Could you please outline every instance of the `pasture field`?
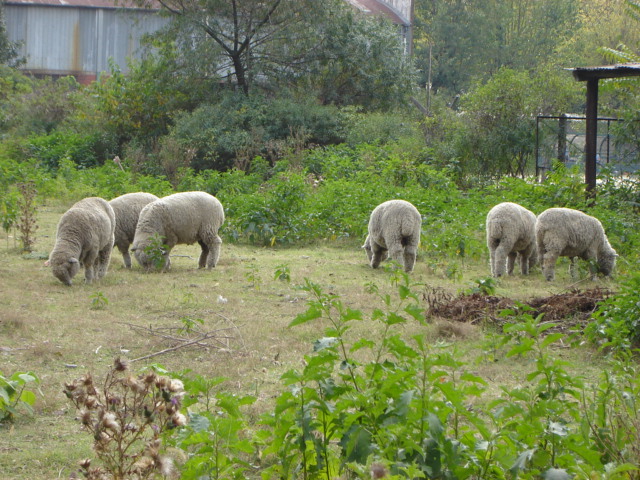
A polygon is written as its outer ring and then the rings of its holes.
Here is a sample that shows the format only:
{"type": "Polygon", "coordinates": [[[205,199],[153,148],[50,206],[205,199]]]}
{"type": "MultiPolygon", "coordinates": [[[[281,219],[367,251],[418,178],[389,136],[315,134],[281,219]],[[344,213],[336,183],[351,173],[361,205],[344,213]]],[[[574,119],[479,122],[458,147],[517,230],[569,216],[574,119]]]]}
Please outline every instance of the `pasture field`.
{"type": "MultiPolygon", "coordinates": [[[[272,408],[274,398],[285,388],[279,377],[287,370],[301,366],[314,340],[322,336],[325,324],[314,322],[291,328],[288,323],[305,310],[309,294],[298,287],[308,279],[341,298],[346,306],[365,312],[365,318],[349,334],[365,333],[375,340],[377,326],[367,323],[366,314],[382,305],[366,285],[374,283],[382,294],[396,292],[388,269],[371,270],[368,264],[358,241],[322,243],[306,247],[266,248],[232,243],[224,238],[219,265],[211,271],[197,269],[199,246],[178,245],[172,252],[172,269],[166,273],[145,273],[136,263],[131,270],[124,269],[119,251],[114,250],[108,275],[100,282],[85,286],[82,270],[69,288],[54,278],[44,262],[54,243],[56,222],[67,207],[60,205],[39,206],[37,238],[32,255],[22,256],[12,237],[0,241],[0,371],[7,375],[17,371],[32,371],[40,378],[34,415],[18,415],[13,423],[0,426],[0,479],[45,479],[68,478],[82,458],[93,457],[90,438],[75,418],[77,413],[63,393],[63,384],[91,372],[97,379],[104,375],[117,356],[129,360],[136,371],[157,363],[174,372],[189,369],[201,375],[226,378],[219,388],[258,397],[247,413],[249,420],[272,408]],[[198,331],[214,333],[207,346],[181,346],[177,338],[186,338],[198,331]],[[287,272],[289,280],[278,278],[278,273],[287,272]],[[172,334],[174,341],[158,335],[172,334]]],[[[488,380],[491,388],[522,383],[523,362],[489,357],[491,324],[450,324],[444,319],[429,319],[424,325],[413,321],[402,326],[407,336],[425,329],[433,341],[454,343],[457,356],[473,364],[477,374],[488,380]]],[[[420,299],[426,290],[438,288],[452,296],[477,285],[477,280],[489,277],[488,258],[456,263],[456,276],[450,275],[450,259],[428,259],[422,251],[410,279],[420,299]]],[[[530,277],[515,276],[497,281],[495,295],[521,300],[596,287],[615,289],[615,280],[577,281],[568,276],[567,262],[560,261],[555,283],[545,283],[538,266],[530,277]]],[[[601,369],[597,354],[588,346],[565,347],[556,352],[586,374],[597,375],[601,369]]]]}

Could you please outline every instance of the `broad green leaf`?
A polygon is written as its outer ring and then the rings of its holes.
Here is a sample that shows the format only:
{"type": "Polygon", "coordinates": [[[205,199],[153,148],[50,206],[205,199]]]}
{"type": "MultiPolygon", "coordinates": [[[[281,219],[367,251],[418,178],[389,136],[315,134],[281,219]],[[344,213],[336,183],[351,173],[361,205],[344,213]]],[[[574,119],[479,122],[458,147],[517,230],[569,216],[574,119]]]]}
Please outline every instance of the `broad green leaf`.
{"type": "Polygon", "coordinates": [[[295,317],[293,321],[289,323],[289,327],[292,327],[303,324],[321,317],[323,312],[315,306],[311,305],[307,311],[295,317]]]}

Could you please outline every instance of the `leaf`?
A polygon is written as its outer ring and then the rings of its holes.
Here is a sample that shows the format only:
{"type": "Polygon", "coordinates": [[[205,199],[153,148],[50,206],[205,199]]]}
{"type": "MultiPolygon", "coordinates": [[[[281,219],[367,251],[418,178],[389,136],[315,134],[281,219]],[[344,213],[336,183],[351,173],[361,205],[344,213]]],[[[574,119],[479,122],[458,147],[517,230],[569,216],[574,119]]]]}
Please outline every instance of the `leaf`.
{"type": "Polygon", "coordinates": [[[209,430],[210,424],[210,420],[206,416],[193,413],[189,413],[189,426],[196,432],[205,432],[209,430]]]}
{"type": "Polygon", "coordinates": [[[543,476],[544,480],[568,480],[572,477],[563,469],[551,468],[545,472],[543,476]]]}
{"type": "Polygon", "coordinates": [[[296,316],[292,322],[290,322],[289,327],[292,327],[303,324],[321,317],[323,312],[315,306],[311,305],[307,311],[303,313],[296,316]]]}
{"type": "Polygon", "coordinates": [[[20,401],[21,401],[30,406],[34,406],[36,399],[36,394],[31,391],[27,390],[23,390],[20,396],[20,401]]]}
{"type": "Polygon", "coordinates": [[[553,334],[547,335],[543,340],[540,345],[541,348],[544,348],[552,344],[558,340],[564,337],[564,334],[560,333],[555,333],[553,334]]]}
{"type": "Polygon", "coordinates": [[[338,342],[338,339],[335,337],[323,337],[323,338],[316,340],[313,345],[313,350],[314,352],[318,352],[323,350],[327,348],[330,348],[338,342]]]}
{"type": "Polygon", "coordinates": [[[510,467],[509,471],[516,477],[519,471],[526,468],[527,464],[533,457],[537,449],[528,449],[521,453],[516,460],[514,464],[510,467]]]}

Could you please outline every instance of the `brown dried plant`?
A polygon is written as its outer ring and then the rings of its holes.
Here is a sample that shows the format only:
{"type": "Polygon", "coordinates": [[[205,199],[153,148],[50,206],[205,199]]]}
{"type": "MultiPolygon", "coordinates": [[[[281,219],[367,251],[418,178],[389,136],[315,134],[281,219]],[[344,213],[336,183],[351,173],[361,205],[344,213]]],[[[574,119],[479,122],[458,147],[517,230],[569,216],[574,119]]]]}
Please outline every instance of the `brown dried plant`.
{"type": "Polygon", "coordinates": [[[37,192],[33,180],[17,184],[20,193],[20,197],[18,202],[19,210],[19,216],[17,226],[20,233],[20,239],[22,243],[23,251],[29,253],[33,251],[33,246],[35,243],[35,233],[38,228],[37,221],[37,215],[36,200],[37,192]]]}
{"type": "Polygon", "coordinates": [[[131,373],[125,361],[117,358],[100,387],[89,373],[65,385],[64,393],[78,410],[78,418],[84,429],[93,436],[93,448],[102,465],[92,467],[90,458],[80,462],[80,472],[86,479],[97,480],[146,479],[158,476],[169,477],[174,474],[173,458],[163,453],[162,432],[185,425],[188,419],[179,411],[184,390],[182,382],[150,371],[137,375],[131,373]]]}

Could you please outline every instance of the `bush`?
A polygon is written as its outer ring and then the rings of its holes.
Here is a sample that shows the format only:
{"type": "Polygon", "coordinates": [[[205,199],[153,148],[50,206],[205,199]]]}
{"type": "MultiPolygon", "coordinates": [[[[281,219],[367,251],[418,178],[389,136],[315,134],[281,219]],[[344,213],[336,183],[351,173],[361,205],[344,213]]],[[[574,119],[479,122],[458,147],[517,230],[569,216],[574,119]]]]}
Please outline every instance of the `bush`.
{"type": "Polygon", "coordinates": [[[258,96],[247,97],[241,94],[225,95],[217,104],[202,105],[193,111],[178,116],[170,134],[180,142],[196,149],[196,155],[191,165],[195,170],[212,169],[224,171],[233,167],[238,157],[244,156],[250,159],[258,155],[268,158],[273,163],[281,157],[282,147],[277,143],[297,135],[304,134],[304,143],[328,144],[339,141],[339,116],[333,107],[322,107],[307,101],[296,102],[292,99],[274,99],[268,100],[258,96]]]}

